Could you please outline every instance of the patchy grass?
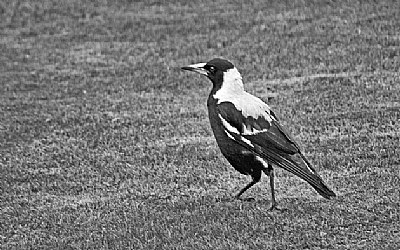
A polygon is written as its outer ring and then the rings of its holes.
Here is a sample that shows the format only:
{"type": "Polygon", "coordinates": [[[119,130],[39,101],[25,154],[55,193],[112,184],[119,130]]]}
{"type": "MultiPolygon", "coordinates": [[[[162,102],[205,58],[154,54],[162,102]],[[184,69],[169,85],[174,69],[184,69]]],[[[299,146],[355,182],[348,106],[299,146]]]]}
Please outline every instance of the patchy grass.
{"type": "Polygon", "coordinates": [[[4,249],[350,249],[396,249],[400,247],[399,209],[400,73],[400,4],[395,1],[365,1],[361,4],[354,1],[294,1],[287,3],[276,1],[252,1],[247,3],[234,1],[116,1],[10,1],[0,2],[0,66],[0,169],[0,246],[4,249]],[[222,157],[214,141],[208,122],[205,103],[210,86],[207,80],[180,71],[179,66],[207,60],[215,56],[232,59],[242,73],[248,90],[269,102],[302,146],[323,177],[340,196],[335,200],[324,200],[298,178],[279,170],[277,183],[278,201],[288,210],[268,213],[269,201],[268,182],[263,180],[246,195],[257,198],[255,202],[232,201],[229,197],[249,180],[233,170],[222,157]]]}

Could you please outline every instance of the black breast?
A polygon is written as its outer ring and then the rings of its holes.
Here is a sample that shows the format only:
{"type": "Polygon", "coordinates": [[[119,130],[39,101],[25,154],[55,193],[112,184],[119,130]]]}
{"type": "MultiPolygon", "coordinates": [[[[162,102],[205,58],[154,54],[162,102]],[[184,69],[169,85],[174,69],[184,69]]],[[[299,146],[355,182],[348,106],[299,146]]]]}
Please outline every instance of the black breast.
{"type": "Polygon", "coordinates": [[[225,157],[236,170],[243,174],[250,175],[254,172],[255,169],[259,169],[263,167],[261,163],[255,159],[255,155],[244,147],[240,145],[230,138],[226,134],[222,123],[219,117],[216,109],[217,105],[217,99],[213,98],[212,94],[210,94],[207,103],[209,118],[210,122],[215,138],[220,149],[222,153],[225,157]]]}

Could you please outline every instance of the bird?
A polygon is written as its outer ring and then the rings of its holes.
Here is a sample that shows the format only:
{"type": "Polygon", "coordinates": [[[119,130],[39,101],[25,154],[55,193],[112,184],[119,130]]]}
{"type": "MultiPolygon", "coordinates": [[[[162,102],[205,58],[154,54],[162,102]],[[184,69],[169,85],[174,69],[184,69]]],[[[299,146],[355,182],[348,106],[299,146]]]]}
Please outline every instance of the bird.
{"type": "Polygon", "coordinates": [[[271,206],[269,210],[279,210],[275,195],[274,176],[273,166],[279,167],[299,177],[308,183],[323,197],[329,199],[337,195],[327,186],[301,150],[298,144],[282,125],[273,110],[261,99],[245,91],[241,75],[235,66],[228,60],[221,58],[215,58],[205,63],[197,63],[182,67],[181,69],[198,73],[207,77],[212,83],[212,88],[207,100],[208,116],[214,136],[222,154],[233,167],[242,174],[251,176],[251,182],[241,189],[233,198],[240,199],[242,194],[261,180],[262,172],[269,177],[271,196],[271,206]]]}

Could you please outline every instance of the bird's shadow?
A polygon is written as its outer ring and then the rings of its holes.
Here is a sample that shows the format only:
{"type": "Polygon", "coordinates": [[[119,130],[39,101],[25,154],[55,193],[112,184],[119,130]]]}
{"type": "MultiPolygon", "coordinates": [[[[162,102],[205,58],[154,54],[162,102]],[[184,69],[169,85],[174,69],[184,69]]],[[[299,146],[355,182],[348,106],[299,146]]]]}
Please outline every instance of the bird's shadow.
{"type": "Polygon", "coordinates": [[[243,198],[239,198],[232,196],[234,197],[216,197],[215,200],[216,203],[220,203],[243,202],[256,202],[256,199],[252,197],[243,198]]]}
{"type": "Polygon", "coordinates": [[[269,206],[268,211],[271,212],[277,211],[278,212],[284,212],[288,210],[287,208],[279,206],[273,206],[275,207],[270,206],[272,205],[270,201],[268,200],[258,200],[252,197],[241,198],[233,197],[217,197],[214,199],[216,203],[239,203],[246,204],[263,205],[261,206],[267,205],[269,206]]]}

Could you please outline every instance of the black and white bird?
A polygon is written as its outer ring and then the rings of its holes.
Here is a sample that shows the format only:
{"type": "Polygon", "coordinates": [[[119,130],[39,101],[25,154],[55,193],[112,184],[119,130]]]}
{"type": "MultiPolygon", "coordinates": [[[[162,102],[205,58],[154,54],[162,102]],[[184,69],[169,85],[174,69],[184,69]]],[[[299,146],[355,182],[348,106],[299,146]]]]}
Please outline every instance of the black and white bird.
{"type": "Polygon", "coordinates": [[[306,158],[295,141],[282,126],[274,113],[266,103],[245,91],[241,75],[231,62],[220,58],[216,58],[206,63],[199,63],[183,67],[181,69],[192,71],[207,76],[211,81],[213,86],[208,98],[207,104],[210,123],[218,145],[222,153],[233,167],[242,174],[252,176],[252,181],[243,188],[235,197],[239,198],[247,190],[261,180],[262,171],[269,176],[272,202],[271,209],[277,208],[274,187],[274,172],[271,164],[282,168],[301,178],[307,182],[321,195],[327,199],[337,195],[327,186],[306,158]]]}

